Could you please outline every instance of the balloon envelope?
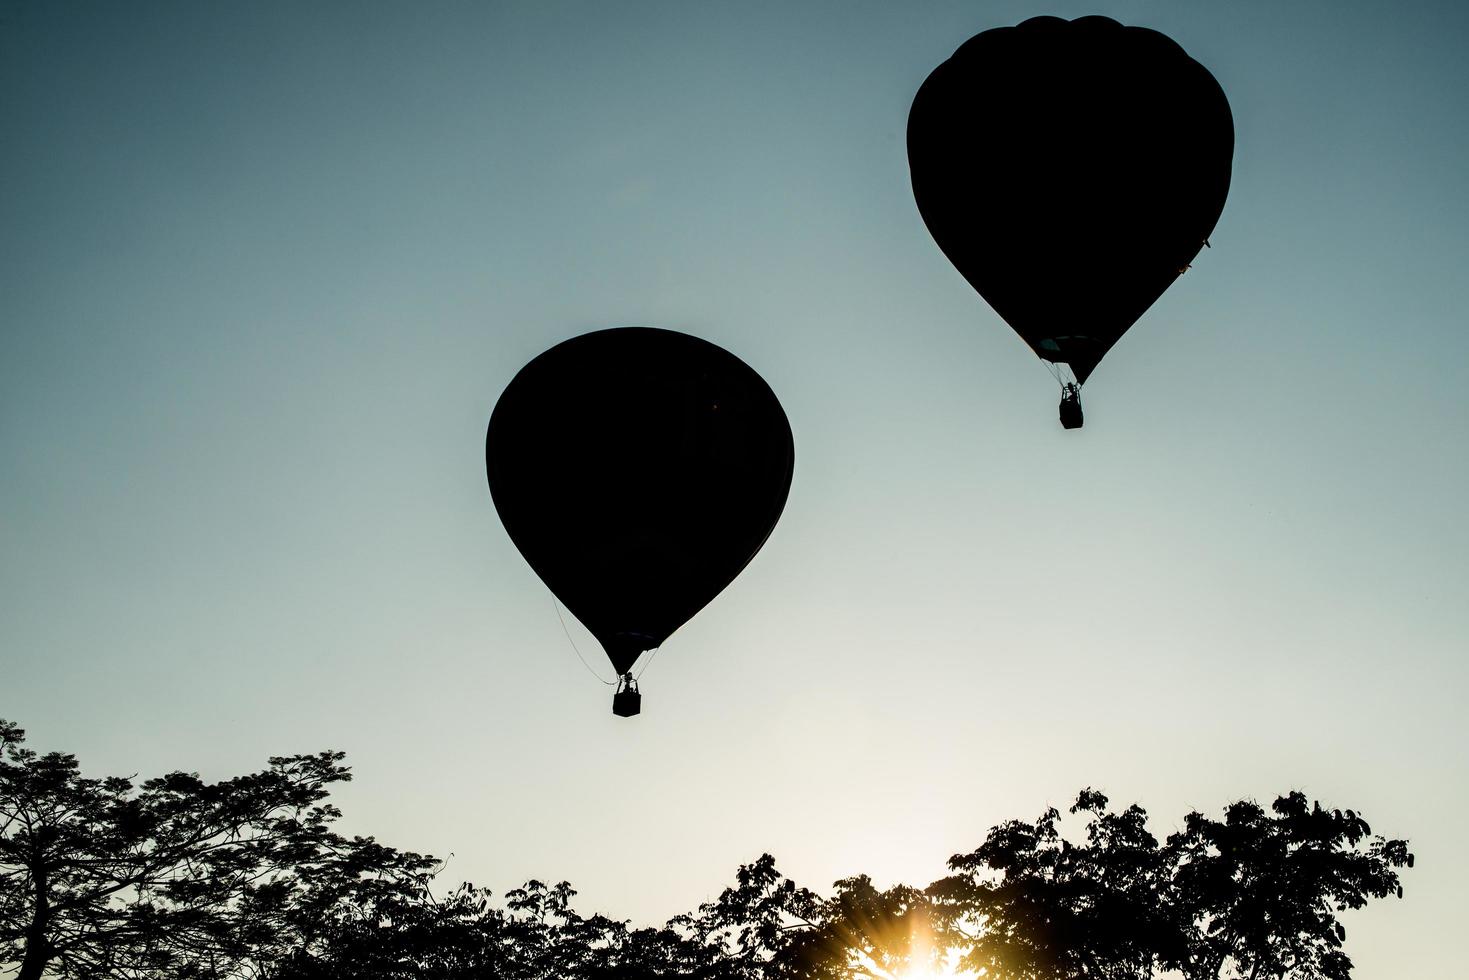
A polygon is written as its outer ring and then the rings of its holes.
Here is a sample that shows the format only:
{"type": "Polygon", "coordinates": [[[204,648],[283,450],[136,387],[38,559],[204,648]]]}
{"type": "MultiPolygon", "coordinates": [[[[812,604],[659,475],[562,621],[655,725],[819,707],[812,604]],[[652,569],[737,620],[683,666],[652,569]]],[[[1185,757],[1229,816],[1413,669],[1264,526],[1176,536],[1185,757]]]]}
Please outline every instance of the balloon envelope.
{"type": "Polygon", "coordinates": [[[1215,78],[1164,34],[1095,16],[1071,21],[1044,16],[974,36],[928,76],[913,101],[907,135],[912,185],[919,210],[936,243],[970,283],[1043,360],[1069,365],[1083,383],[1106,352],[1190,264],[1221,215],[1230,180],[1234,136],[1229,104],[1215,78]]]}
{"type": "Polygon", "coordinates": [[[727,586],[756,554],[776,524],[789,492],[794,460],[793,434],[780,404],[765,381],[739,359],[713,344],[681,333],[653,328],[619,328],[589,333],[561,343],[532,360],[511,381],[493,411],[486,437],[486,471],[494,504],[513,542],[549,588],[601,643],[619,674],[627,671],[643,651],[655,648],[727,586]]]}

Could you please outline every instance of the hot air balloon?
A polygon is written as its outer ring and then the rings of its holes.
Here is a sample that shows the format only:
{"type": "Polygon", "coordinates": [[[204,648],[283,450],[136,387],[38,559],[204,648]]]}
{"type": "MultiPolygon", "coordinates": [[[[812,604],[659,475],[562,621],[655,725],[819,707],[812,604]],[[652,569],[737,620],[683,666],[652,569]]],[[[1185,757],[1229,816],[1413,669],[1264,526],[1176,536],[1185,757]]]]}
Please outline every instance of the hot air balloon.
{"type": "Polygon", "coordinates": [[[643,652],[656,649],[740,574],[772,532],[786,501],[793,473],[794,447],[790,425],[773,391],[755,371],[719,346],[678,332],[641,326],[594,331],[560,343],[530,361],[512,380],[494,407],[486,437],[486,467],[491,497],[512,541],[556,597],[598,640],[621,679],[614,700],[615,714],[637,714],[641,698],[630,670],[643,652]]]}
{"type": "Polygon", "coordinates": [[[1079,390],[1102,358],[1131,326],[1186,269],[1210,236],[1224,205],[1230,182],[1234,135],[1231,112],[1223,91],[1211,73],[1162,33],[1091,15],[1073,21],[1043,16],[977,34],[928,76],[913,100],[907,134],[911,179],[918,209],[938,246],[968,281],[1050,368],[1062,386],[1061,420],[1066,429],[1082,425],[1079,390]]]}

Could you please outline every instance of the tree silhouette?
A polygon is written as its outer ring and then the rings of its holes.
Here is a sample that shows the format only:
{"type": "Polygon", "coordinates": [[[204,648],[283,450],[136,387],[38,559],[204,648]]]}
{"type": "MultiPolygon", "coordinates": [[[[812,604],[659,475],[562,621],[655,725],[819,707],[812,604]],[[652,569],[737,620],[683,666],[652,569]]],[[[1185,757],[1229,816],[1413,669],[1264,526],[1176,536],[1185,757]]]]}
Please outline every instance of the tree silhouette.
{"type": "Polygon", "coordinates": [[[898,884],[883,890],[864,874],[842,879],[825,898],[782,875],[769,854],[737,869],[734,883],[695,910],[651,929],[574,909],[572,886],[531,881],[501,896],[468,884],[435,893],[434,880],[444,866],[429,857],[334,833],[330,786],[351,778],[339,752],[275,758],[264,771],[212,784],[179,772],[144,781],[83,778],[73,756],[25,750],[20,728],[0,721],[0,973],[21,980],[133,980],[621,980],[890,980],[952,960],[989,980],[1131,980],[1181,974],[1189,980],[1347,980],[1351,970],[1337,913],[1402,890],[1396,870],[1414,863],[1405,841],[1378,838],[1355,811],[1326,810],[1296,792],[1278,798],[1268,810],[1248,800],[1230,804],[1218,820],[1194,812],[1162,844],[1149,832],[1143,808],[1111,809],[1103,793],[1083,789],[1069,811],[1084,827],[1070,835],[1061,811],[1049,809],[1033,822],[1010,821],[993,828],[976,850],[950,859],[952,874],[922,889],[898,884]]]}
{"type": "Polygon", "coordinates": [[[963,965],[996,980],[1040,980],[1044,978],[1150,978],[1160,971],[1177,971],[1191,980],[1282,977],[1310,980],[1347,980],[1352,965],[1340,948],[1346,933],[1335,914],[1402,890],[1395,869],[1413,863],[1405,841],[1370,838],[1370,827],[1352,811],[1327,811],[1295,792],[1275,800],[1271,816],[1250,800],[1229,805],[1221,822],[1191,812],[1183,828],[1161,845],[1146,829],[1147,814],[1136,804],[1119,813],[1108,810],[1105,795],[1084,789],[1070,811],[1087,815],[1085,843],[1073,844],[1059,833],[1060,813],[1050,808],[1034,823],[1012,821],[993,829],[977,851],[950,859],[956,875],[929,886],[942,915],[944,941],[964,950],[963,965]]]}
{"type": "Polygon", "coordinates": [[[1364,906],[1369,899],[1403,893],[1395,868],[1413,865],[1406,841],[1373,838],[1368,823],[1353,811],[1325,810],[1296,791],[1275,800],[1269,813],[1249,800],[1229,805],[1221,822],[1193,812],[1186,817],[1184,829],[1168,839],[1167,850],[1174,872],[1170,902],[1187,918],[1186,955],[1174,965],[1190,979],[1288,977],[1304,980],[1347,980],[1352,964],[1342,949],[1346,933],[1335,913],[1364,906]]]}
{"type": "Polygon", "coordinates": [[[1069,812],[1088,814],[1085,843],[1074,844],[1061,836],[1059,811],[1050,808],[1033,823],[1012,820],[993,829],[978,850],[951,858],[950,867],[959,873],[929,887],[943,913],[944,937],[952,946],[964,949],[963,966],[991,977],[1031,980],[1080,977],[1148,978],[1157,964],[1172,962],[1178,956],[1179,942],[1174,915],[1162,898],[1170,875],[1166,858],[1146,826],[1146,813],[1135,805],[1119,813],[1109,812],[1105,795],[1084,789],[1069,812]]]}
{"type": "Polygon", "coordinates": [[[18,963],[17,980],[138,976],[215,977],[230,975],[247,963],[272,961],[303,941],[347,901],[360,905],[376,893],[413,887],[433,869],[430,859],[381,847],[369,839],[346,840],[327,829],[339,812],[323,803],[331,785],[351,778],[338,753],[273,758],[267,770],[212,784],[180,771],[135,784],[127,777],[82,777],[75,757],[60,753],[38,754],[23,747],[24,731],[0,720],[0,961],[18,963]]]}
{"type": "Polygon", "coordinates": [[[835,895],[811,908],[800,921],[801,928],[776,958],[768,975],[803,980],[883,980],[895,972],[935,966],[947,950],[934,939],[930,902],[923,891],[902,884],[880,891],[865,874],[835,882],[835,895]]]}

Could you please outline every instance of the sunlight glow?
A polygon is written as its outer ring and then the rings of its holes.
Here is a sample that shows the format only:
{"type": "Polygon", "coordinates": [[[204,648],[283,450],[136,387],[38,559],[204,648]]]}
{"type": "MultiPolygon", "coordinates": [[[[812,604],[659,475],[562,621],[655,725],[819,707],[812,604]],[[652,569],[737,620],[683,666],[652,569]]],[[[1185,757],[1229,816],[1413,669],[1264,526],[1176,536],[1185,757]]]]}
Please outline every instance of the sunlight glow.
{"type": "Polygon", "coordinates": [[[966,971],[961,971],[958,966],[958,951],[950,950],[943,965],[933,968],[916,968],[899,972],[894,976],[894,980],[976,980],[976,974],[966,971]]]}
{"type": "Polygon", "coordinates": [[[956,949],[950,949],[944,957],[944,963],[935,967],[915,966],[891,972],[880,967],[869,957],[859,952],[854,959],[872,976],[884,980],[978,980],[978,975],[970,971],[963,970],[959,967],[960,951],[956,949]]]}

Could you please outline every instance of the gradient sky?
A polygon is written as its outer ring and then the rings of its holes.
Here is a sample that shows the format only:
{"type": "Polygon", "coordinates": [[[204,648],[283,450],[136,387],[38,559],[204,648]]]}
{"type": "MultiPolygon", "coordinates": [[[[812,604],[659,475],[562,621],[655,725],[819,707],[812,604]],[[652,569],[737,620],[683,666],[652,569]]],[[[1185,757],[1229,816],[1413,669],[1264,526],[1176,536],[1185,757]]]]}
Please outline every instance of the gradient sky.
{"type": "MultiPolygon", "coordinates": [[[[856,872],[924,885],[998,820],[1033,816],[1089,785],[1147,807],[1161,836],[1188,810],[1297,789],[1414,842],[1405,895],[1346,918],[1359,978],[1459,978],[1469,796],[1466,653],[1469,238],[1469,6],[1451,2],[561,3],[0,3],[0,713],[26,726],[36,748],[76,751],[90,773],[244,773],[274,754],[344,748],[357,778],[338,794],[348,830],[453,858],[447,875],[506,889],[531,876],[573,881],[583,909],[657,921],[710,897],[763,850],[810,887],[856,872]],[[903,144],[908,104],[925,75],[971,34],[1039,14],[1101,14],[1165,31],[1216,75],[1231,101],[1238,131],[1233,185],[1213,246],[1128,334],[1086,386],[1087,428],[1063,433],[1048,372],[946,262],[913,207],[903,144]],[[644,678],[645,714],[625,722],[568,647],[548,594],[505,536],[484,485],[483,429],[501,388],[532,355],[581,331],[634,323],[685,330],[726,347],[763,374],[783,401],[796,435],[797,472],[783,522],[739,580],[668,642],[644,678]]],[[[1074,261],[1108,244],[1076,240],[1074,261]]]]}

